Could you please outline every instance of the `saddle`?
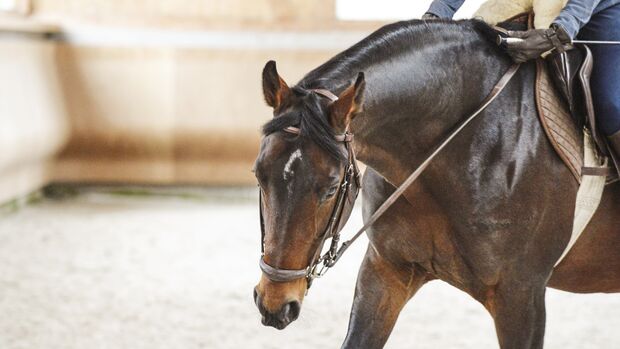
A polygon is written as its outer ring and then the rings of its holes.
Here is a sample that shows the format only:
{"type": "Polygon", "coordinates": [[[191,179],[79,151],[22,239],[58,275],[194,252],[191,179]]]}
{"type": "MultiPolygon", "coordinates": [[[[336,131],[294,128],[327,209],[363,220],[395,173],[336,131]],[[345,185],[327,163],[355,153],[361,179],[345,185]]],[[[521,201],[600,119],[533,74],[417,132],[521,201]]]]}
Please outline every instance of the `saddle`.
{"type": "MultiPolygon", "coordinates": [[[[599,206],[606,185],[618,179],[618,172],[609,166],[608,156],[612,155],[614,165],[618,163],[613,157],[613,151],[609,151],[606,139],[599,134],[595,118],[590,87],[590,75],[593,64],[592,54],[587,46],[575,46],[571,45],[561,50],[555,50],[544,58],[539,58],[536,62],[535,98],[540,121],[551,144],[579,184],[579,188],[576,194],[574,218],[570,239],[563,253],[556,262],[555,266],[559,265],[575,244],[593,218],[599,206]]],[[[524,14],[499,25],[502,33],[502,28],[512,30],[526,30],[533,27],[533,14],[524,14]]]]}
{"type": "MultiPolygon", "coordinates": [[[[618,168],[602,167],[590,167],[584,166],[584,131],[590,135],[600,158],[614,156],[608,145],[606,138],[600,132],[597,125],[590,86],[590,78],[593,66],[593,60],[591,50],[585,45],[566,45],[563,52],[555,51],[536,61],[537,70],[536,74],[535,91],[537,110],[543,128],[552,146],[580,184],[583,175],[607,176],[607,184],[618,180],[618,168]]],[[[533,27],[533,14],[522,14],[497,25],[509,30],[526,30],[533,27]]],[[[612,166],[616,163],[615,159],[611,162],[612,166]]]]}

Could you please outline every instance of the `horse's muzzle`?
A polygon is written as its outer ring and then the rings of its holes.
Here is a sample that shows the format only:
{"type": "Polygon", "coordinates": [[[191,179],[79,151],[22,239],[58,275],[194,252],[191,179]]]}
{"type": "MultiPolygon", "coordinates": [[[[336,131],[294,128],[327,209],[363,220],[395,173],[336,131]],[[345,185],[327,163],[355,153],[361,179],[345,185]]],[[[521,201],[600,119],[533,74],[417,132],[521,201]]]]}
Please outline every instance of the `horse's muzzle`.
{"type": "Polygon", "coordinates": [[[300,302],[296,301],[292,301],[285,304],[275,313],[266,310],[262,303],[262,301],[256,289],[254,289],[254,301],[257,306],[262,317],[262,324],[266,326],[270,326],[280,330],[285,328],[299,317],[301,306],[300,302]]]}

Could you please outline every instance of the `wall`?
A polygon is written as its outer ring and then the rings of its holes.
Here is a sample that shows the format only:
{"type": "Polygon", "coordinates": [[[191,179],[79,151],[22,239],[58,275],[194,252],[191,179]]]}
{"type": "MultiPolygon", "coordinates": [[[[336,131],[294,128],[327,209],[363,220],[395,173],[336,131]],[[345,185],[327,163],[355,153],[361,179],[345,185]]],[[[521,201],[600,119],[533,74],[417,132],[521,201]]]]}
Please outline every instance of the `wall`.
{"type": "Polygon", "coordinates": [[[47,183],[50,179],[50,166],[56,153],[61,149],[68,137],[68,125],[63,103],[64,99],[57,74],[55,63],[56,48],[54,44],[41,38],[39,34],[52,30],[52,28],[25,24],[14,19],[9,26],[8,22],[0,24],[0,109],[0,202],[32,191],[47,183]]]}
{"type": "Polygon", "coordinates": [[[377,22],[339,21],[336,17],[336,0],[174,0],[135,0],[131,1],[121,0],[32,0],[33,17],[59,23],[86,23],[94,25],[142,27],[176,29],[245,29],[327,31],[335,29],[363,29],[376,28],[377,22]]]}
{"type": "Polygon", "coordinates": [[[250,170],[260,142],[259,128],[271,115],[262,98],[260,75],[265,62],[276,58],[281,74],[292,84],[305,73],[364,36],[375,24],[336,21],[334,1],[271,0],[195,1],[91,1],[87,7],[80,1],[39,0],[34,2],[33,18],[57,21],[64,27],[57,54],[72,132],[71,139],[54,166],[53,177],[55,181],[230,185],[251,184],[255,182],[250,170]]]}
{"type": "MultiPolygon", "coordinates": [[[[295,0],[250,0],[184,1],[144,0],[132,1],[110,0],[33,0],[30,15],[24,21],[32,25],[43,22],[58,25],[60,29],[51,42],[38,41],[34,47],[25,40],[10,44],[39,58],[30,64],[37,65],[38,70],[22,66],[19,71],[31,70],[23,90],[11,90],[11,98],[31,97],[39,107],[34,111],[23,101],[18,111],[5,112],[2,132],[10,133],[20,139],[10,149],[23,149],[2,158],[5,170],[21,174],[11,178],[29,178],[25,190],[50,181],[58,182],[241,185],[255,183],[250,171],[260,140],[259,128],[271,115],[262,98],[260,72],[269,59],[277,59],[280,72],[288,82],[294,83],[308,71],[355,42],[376,27],[378,23],[342,22],[336,20],[334,0],[311,1],[295,0]],[[45,115],[46,128],[36,131],[36,138],[48,142],[35,151],[29,149],[33,135],[25,130],[45,115]]],[[[0,68],[14,74],[4,88],[10,88],[25,78],[14,69],[15,55],[1,54],[0,68]]],[[[5,191],[1,188],[0,200],[22,190],[5,191]]],[[[19,52],[6,45],[6,52],[19,52]]],[[[8,21],[0,17],[0,23],[8,21]]]]}
{"type": "Polygon", "coordinates": [[[260,73],[265,62],[272,58],[279,59],[281,72],[293,82],[318,62],[325,60],[332,53],[318,52],[240,50],[236,51],[208,48],[102,48],[61,45],[58,52],[63,86],[72,127],[72,138],[55,165],[54,178],[60,181],[97,182],[186,183],[226,185],[249,184],[255,182],[250,171],[260,139],[259,126],[271,117],[271,111],[264,105],[260,81],[260,73]]]}

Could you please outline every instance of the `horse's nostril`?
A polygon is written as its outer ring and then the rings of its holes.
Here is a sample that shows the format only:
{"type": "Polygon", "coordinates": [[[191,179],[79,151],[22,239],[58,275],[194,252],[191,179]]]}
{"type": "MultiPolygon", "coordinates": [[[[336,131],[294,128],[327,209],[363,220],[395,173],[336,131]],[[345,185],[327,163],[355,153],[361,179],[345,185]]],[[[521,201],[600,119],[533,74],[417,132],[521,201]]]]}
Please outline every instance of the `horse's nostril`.
{"type": "Polygon", "coordinates": [[[258,294],[256,288],[254,288],[253,292],[253,296],[254,302],[256,306],[259,306],[258,301],[258,294]]]}
{"type": "Polygon", "coordinates": [[[286,322],[289,317],[289,313],[291,306],[289,302],[288,304],[284,305],[281,310],[279,314],[280,321],[285,322],[286,322]]]}
{"type": "Polygon", "coordinates": [[[284,318],[285,319],[289,321],[287,322],[291,322],[297,319],[300,313],[301,306],[299,302],[297,301],[291,301],[284,306],[282,310],[282,314],[284,318]]]}

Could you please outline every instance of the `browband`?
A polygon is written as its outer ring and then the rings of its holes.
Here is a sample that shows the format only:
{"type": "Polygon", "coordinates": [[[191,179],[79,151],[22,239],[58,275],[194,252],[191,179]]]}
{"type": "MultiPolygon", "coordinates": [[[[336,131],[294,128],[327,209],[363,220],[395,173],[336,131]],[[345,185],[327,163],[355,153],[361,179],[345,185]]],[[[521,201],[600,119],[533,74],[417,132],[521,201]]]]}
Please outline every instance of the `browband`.
{"type": "MultiPolygon", "coordinates": [[[[352,142],[354,138],[353,134],[349,132],[345,132],[344,134],[336,135],[334,137],[335,140],[339,142],[352,142]]],[[[283,129],[286,132],[293,134],[299,135],[301,130],[297,127],[290,126],[283,129]]]]}
{"type": "Polygon", "coordinates": [[[324,97],[328,99],[332,102],[334,102],[338,100],[340,98],[330,91],[325,89],[312,89],[309,91],[311,91],[324,97]]]}

